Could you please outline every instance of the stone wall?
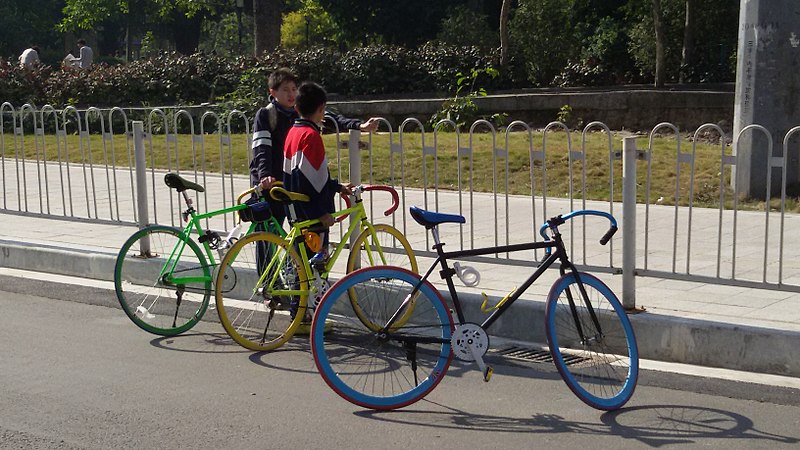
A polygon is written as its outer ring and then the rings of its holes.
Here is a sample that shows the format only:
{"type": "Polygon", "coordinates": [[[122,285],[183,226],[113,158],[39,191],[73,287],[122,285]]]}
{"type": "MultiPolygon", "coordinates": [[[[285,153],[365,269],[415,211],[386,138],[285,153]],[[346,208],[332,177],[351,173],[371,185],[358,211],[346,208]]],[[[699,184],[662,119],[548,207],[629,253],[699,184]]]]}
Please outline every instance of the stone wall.
{"type": "MultiPolygon", "coordinates": [[[[614,130],[648,131],[661,122],[671,122],[684,131],[692,131],[704,123],[715,123],[721,126],[726,132],[730,132],[734,108],[734,93],[732,87],[723,87],[719,89],[704,90],[675,88],[658,90],[649,88],[605,90],[551,90],[486,96],[475,100],[482,114],[489,115],[499,112],[507,113],[509,121],[522,120],[534,127],[544,127],[548,122],[556,120],[561,107],[568,104],[572,109],[570,125],[575,126],[580,120],[584,125],[592,121],[601,121],[614,130]]],[[[329,104],[346,116],[363,118],[375,116],[386,117],[396,129],[404,118],[414,117],[426,124],[431,116],[440,108],[444,98],[418,98],[414,99],[366,100],[333,102],[329,104]]]]}

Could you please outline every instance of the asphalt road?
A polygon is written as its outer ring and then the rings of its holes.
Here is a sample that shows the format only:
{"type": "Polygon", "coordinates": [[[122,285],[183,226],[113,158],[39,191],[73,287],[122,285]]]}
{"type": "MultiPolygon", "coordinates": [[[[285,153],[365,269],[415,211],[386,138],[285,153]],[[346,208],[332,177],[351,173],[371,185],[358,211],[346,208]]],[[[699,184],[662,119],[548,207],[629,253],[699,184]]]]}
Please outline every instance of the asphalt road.
{"type": "Polygon", "coordinates": [[[633,400],[622,410],[608,414],[589,408],[575,398],[550,365],[494,358],[495,376],[486,384],[472,366],[455,363],[442,383],[424,400],[401,411],[380,413],[364,410],[339,398],[318,376],[306,340],[297,338],[277,353],[252,353],[234,345],[216,322],[203,322],[186,335],[164,339],[138,330],[115,305],[113,293],[99,289],[0,276],[0,448],[398,448],[696,448],[700,446],[725,449],[790,448],[800,447],[800,394],[798,390],[649,371],[643,372],[633,400]]]}

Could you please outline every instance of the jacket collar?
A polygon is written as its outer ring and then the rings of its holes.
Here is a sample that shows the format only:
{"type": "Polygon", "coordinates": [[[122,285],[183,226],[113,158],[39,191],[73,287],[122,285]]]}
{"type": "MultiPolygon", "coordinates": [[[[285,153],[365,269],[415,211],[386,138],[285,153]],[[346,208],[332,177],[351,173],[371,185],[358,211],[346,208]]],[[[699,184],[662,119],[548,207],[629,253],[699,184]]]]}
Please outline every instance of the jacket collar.
{"type": "Polygon", "coordinates": [[[270,96],[269,98],[271,103],[275,106],[277,110],[287,115],[291,115],[296,114],[294,108],[286,108],[281,105],[274,97],[270,96]]]}
{"type": "Polygon", "coordinates": [[[293,126],[309,126],[313,128],[318,132],[321,133],[321,128],[315,123],[313,121],[301,118],[297,118],[294,123],[293,126]]]}

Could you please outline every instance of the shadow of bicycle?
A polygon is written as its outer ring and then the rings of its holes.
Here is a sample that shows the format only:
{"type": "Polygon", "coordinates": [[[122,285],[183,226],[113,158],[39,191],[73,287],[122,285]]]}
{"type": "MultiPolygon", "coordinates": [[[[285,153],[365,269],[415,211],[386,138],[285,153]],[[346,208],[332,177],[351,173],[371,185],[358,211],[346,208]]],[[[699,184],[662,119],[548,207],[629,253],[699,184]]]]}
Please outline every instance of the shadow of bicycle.
{"type": "Polygon", "coordinates": [[[636,406],[606,413],[601,416],[601,421],[609,427],[609,432],[630,439],[634,439],[653,447],[659,447],[670,444],[693,444],[699,440],[716,439],[728,439],[762,441],[770,441],[775,443],[794,444],[800,443],[800,438],[765,432],[757,429],[750,418],[734,412],[711,408],[681,405],[654,405],[650,406],[636,406]]]}
{"type": "Polygon", "coordinates": [[[192,353],[249,353],[250,351],[240,346],[225,333],[203,332],[192,331],[179,335],[158,337],[151,340],[150,344],[154,347],[167,350],[192,353]]]}
{"type": "Polygon", "coordinates": [[[392,411],[356,411],[354,415],[365,418],[384,422],[432,428],[507,433],[561,434],[612,435],[634,440],[652,447],[659,447],[677,444],[684,446],[702,443],[708,445],[708,440],[727,439],[752,440],[750,448],[758,441],[763,441],[771,447],[775,444],[797,444],[800,439],[761,431],[756,429],[752,420],[738,413],[717,409],[683,405],[641,406],[627,408],[603,414],[599,423],[572,421],[555,414],[537,414],[530,417],[513,417],[470,413],[427,400],[422,402],[445,409],[445,411],[402,410],[392,411]]]}

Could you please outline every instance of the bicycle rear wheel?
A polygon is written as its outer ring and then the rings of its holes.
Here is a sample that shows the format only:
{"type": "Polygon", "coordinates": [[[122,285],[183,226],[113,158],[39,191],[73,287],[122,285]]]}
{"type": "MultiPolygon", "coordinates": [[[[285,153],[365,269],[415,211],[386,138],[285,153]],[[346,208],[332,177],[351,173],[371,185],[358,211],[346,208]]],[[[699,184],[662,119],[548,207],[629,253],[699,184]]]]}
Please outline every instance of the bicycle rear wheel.
{"type": "Polygon", "coordinates": [[[574,274],[569,272],[555,282],[548,296],[546,308],[546,333],[551,354],[562,378],[576,396],[589,405],[600,410],[613,410],[621,407],[632,397],[638,378],[639,356],[633,328],[621,304],[612,291],[600,279],[585,273],[580,273],[580,279],[586,292],[584,299],[574,274]],[[599,330],[592,318],[587,302],[591,305],[600,325],[599,330]]]}
{"type": "Polygon", "coordinates": [[[452,358],[450,341],[453,328],[452,316],[436,289],[426,281],[412,299],[408,296],[420,279],[419,275],[403,269],[384,266],[377,266],[358,270],[348,275],[335,284],[322,299],[313,321],[311,339],[312,351],[318,370],[328,385],[341,397],[355,404],[368,408],[382,410],[399,408],[418,401],[434,389],[445,374],[452,358]],[[348,293],[351,289],[356,291],[362,311],[371,323],[387,324],[392,315],[396,313],[407,297],[411,301],[403,307],[411,313],[399,312],[405,323],[377,332],[370,330],[355,313],[348,293]],[[333,330],[325,334],[325,322],[333,323],[333,330]]]}
{"type": "Polygon", "coordinates": [[[206,260],[198,245],[179,230],[163,226],[151,226],[136,232],[124,243],[117,257],[114,276],[116,295],[126,315],[138,326],[147,332],[166,336],[180,334],[192,328],[202,317],[208,305],[211,289],[212,274],[206,260]],[[179,279],[191,277],[195,280],[171,282],[169,276],[179,279]]]}
{"type": "Polygon", "coordinates": [[[245,236],[232,246],[220,264],[215,286],[215,299],[220,320],[228,334],[239,344],[251,350],[266,351],[278,348],[291,338],[304,317],[308,292],[307,275],[297,253],[281,238],[271,233],[258,232],[245,236]],[[260,275],[266,271],[266,275],[259,284],[260,275]]]}

